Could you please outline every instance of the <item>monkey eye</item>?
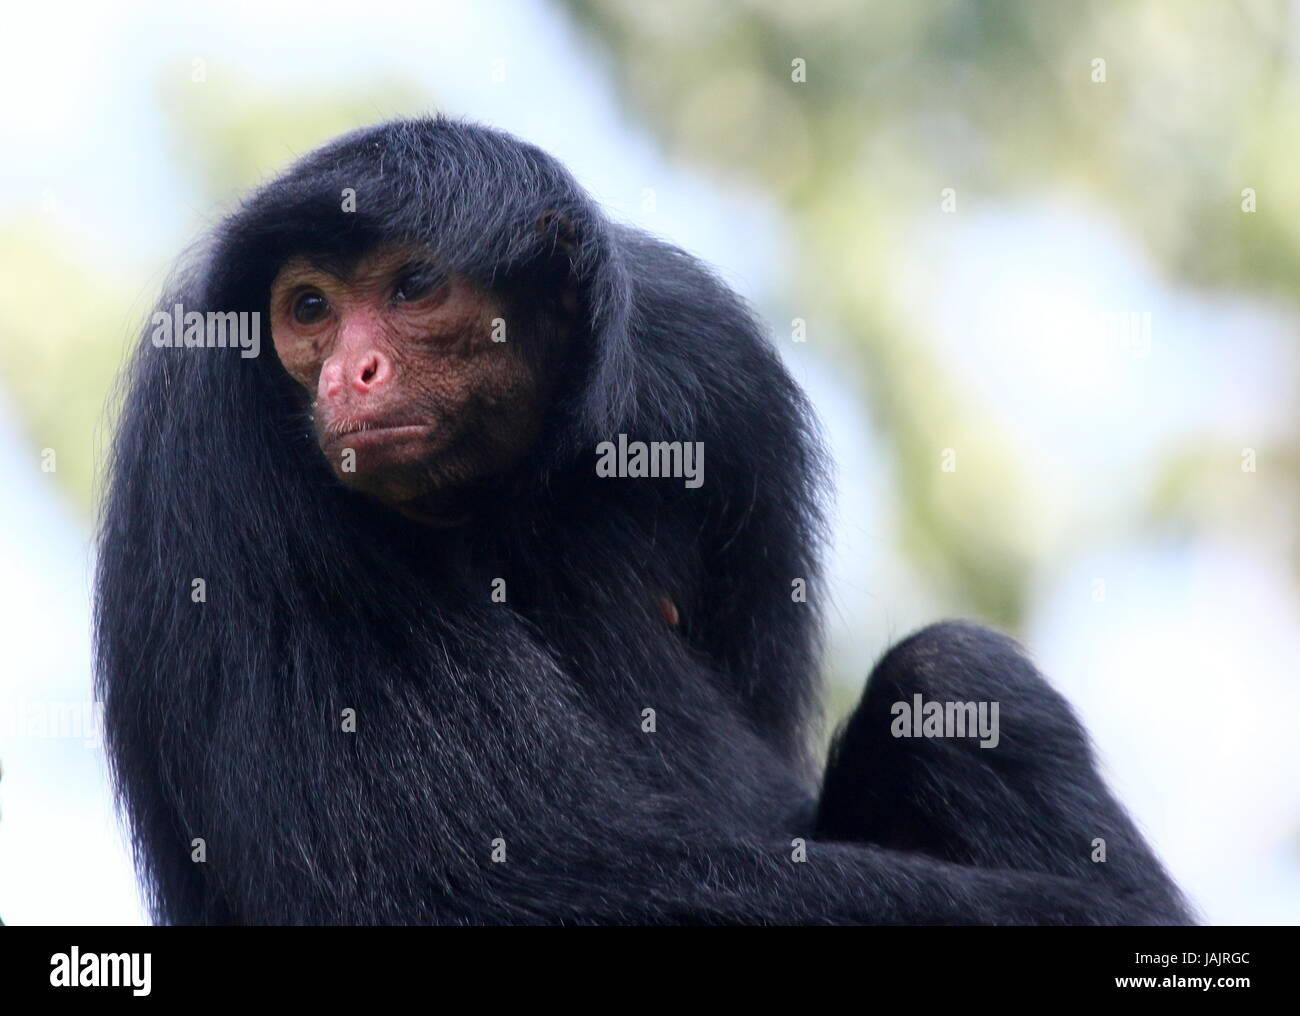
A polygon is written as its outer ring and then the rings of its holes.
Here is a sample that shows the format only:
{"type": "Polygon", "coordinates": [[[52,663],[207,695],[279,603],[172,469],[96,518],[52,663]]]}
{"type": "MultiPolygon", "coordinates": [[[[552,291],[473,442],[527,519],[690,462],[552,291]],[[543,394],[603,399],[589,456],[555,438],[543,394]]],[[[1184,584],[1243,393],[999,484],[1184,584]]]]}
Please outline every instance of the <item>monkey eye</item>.
{"type": "Polygon", "coordinates": [[[329,309],[329,304],[325,297],[319,292],[312,290],[303,293],[295,300],[292,311],[294,319],[297,323],[306,325],[316,323],[325,317],[329,309]]]}
{"type": "Polygon", "coordinates": [[[414,266],[403,270],[399,275],[394,288],[393,298],[395,302],[413,302],[427,297],[446,282],[446,274],[433,266],[414,266]]]}

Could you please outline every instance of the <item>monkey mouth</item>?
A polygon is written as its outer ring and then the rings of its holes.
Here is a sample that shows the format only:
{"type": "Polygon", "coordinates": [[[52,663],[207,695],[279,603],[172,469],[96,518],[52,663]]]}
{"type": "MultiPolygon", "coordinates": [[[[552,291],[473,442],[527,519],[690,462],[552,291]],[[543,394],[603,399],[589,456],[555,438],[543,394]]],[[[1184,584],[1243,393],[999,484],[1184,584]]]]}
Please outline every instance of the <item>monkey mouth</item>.
{"type": "Polygon", "coordinates": [[[370,492],[388,500],[423,490],[428,466],[436,457],[440,448],[439,427],[425,423],[389,423],[349,421],[321,435],[320,448],[338,479],[347,486],[370,492]]]}
{"type": "Polygon", "coordinates": [[[321,440],[322,450],[329,454],[350,449],[356,452],[358,459],[384,449],[398,450],[413,445],[431,446],[431,439],[436,429],[434,425],[422,423],[396,423],[386,424],[350,422],[325,433],[321,440]]]}
{"type": "Polygon", "coordinates": [[[363,440],[370,438],[395,437],[409,433],[429,433],[434,427],[429,424],[347,424],[341,429],[330,431],[325,438],[333,443],[344,439],[363,440]]]}
{"type": "Polygon", "coordinates": [[[414,428],[429,428],[429,424],[399,422],[358,418],[346,418],[325,426],[322,430],[324,440],[333,440],[355,434],[373,432],[398,431],[414,428]]]}

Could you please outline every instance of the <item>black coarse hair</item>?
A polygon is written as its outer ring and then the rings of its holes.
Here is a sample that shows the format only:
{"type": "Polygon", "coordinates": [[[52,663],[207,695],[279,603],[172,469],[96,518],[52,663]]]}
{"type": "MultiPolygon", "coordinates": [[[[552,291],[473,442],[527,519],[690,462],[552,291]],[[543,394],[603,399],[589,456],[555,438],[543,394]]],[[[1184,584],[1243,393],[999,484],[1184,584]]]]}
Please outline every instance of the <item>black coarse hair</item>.
{"type": "Polygon", "coordinates": [[[808,403],[745,304],[700,262],[654,237],[610,221],[553,157],[498,130],[440,117],[397,121],[353,132],[307,156],[233,210],[177,271],[159,309],[265,312],[269,283],[290,255],[349,258],[383,244],[422,244],[452,269],[500,292],[526,291],[550,270],[562,230],[581,309],[563,385],[534,455],[488,490],[471,522],[448,530],[422,526],[336,483],[314,443],[301,403],[269,344],[251,360],[229,350],[156,348],[146,328],[127,373],[102,515],[96,588],[96,661],[111,759],[157,919],[175,921],[629,919],[574,887],[573,855],[596,867],[610,864],[607,842],[671,841],[698,827],[753,831],[811,809],[811,730],[817,702],[818,612],[791,592],[800,581],[816,591],[826,475],[808,403]],[[624,433],[630,440],[702,442],[705,483],[597,478],[594,446],[624,433]],[[498,835],[515,844],[514,865],[479,864],[480,848],[498,835]],[[664,625],[657,604],[666,596],[682,611],[679,627],[664,625]],[[658,709],[660,733],[641,730],[643,710],[658,709]],[[355,710],[357,733],[340,733],[341,711],[355,710]],[[488,598],[496,577],[506,578],[507,603],[488,598]],[[490,886],[501,879],[523,879],[512,893],[490,886]],[[203,840],[207,861],[192,861],[193,841],[203,840]]]}
{"type": "Polygon", "coordinates": [[[748,307],[703,265],[665,242],[608,220],[557,161],[506,133],[434,117],[383,124],[342,137],[296,164],[229,215],[178,270],[159,310],[265,313],[271,279],[293,254],[346,265],[378,247],[413,245],[503,298],[528,343],[530,312],[573,332],[550,349],[560,376],[537,439],[520,461],[472,484],[457,524],[426,525],[341,484],[324,461],[304,397],[273,352],[157,346],[147,328],[128,370],[101,521],[95,593],[96,678],[110,759],[155,919],[175,923],[1177,923],[1192,919],[1181,894],[1101,778],[1085,731],[1014,641],[971,624],[933,624],[885,653],[835,744],[819,788],[810,753],[817,699],[819,560],[826,475],[810,409],[748,307]],[[702,484],[665,476],[609,476],[596,470],[600,445],[616,442],[699,442],[702,484]],[[894,729],[899,706],[981,703],[1002,718],[987,742],[894,729]]]}

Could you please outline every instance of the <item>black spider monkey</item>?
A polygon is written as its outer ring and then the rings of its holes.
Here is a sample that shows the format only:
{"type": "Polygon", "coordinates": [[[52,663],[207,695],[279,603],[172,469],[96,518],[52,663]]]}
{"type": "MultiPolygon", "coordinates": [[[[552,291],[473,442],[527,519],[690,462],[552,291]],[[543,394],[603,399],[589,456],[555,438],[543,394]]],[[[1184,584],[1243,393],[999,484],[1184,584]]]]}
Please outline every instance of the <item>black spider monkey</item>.
{"type": "Polygon", "coordinates": [[[887,653],[833,748],[820,792],[809,732],[818,697],[818,554],[825,475],[809,407],[743,302],[701,264],[676,248],[608,220],[559,163],[536,148],[495,130],[439,118],[393,122],[338,138],[251,196],[179,271],[159,307],[269,321],[273,348],[256,357],[145,333],[128,374],[101,531],[97,584],[97,672],[113,765],[157,921],[177,923],[1164,923],[1190,920],[1179,892],[1100,779],[1079,722],[1008,638],[955,622],[924,629],[887,653]],[[895,704],[922,701],[999,703],[1000,742],[890,736],[895,704]],[[597,475],[598,446],[618,441],[657,453],[701,449],[699,477],[597,475]]]}

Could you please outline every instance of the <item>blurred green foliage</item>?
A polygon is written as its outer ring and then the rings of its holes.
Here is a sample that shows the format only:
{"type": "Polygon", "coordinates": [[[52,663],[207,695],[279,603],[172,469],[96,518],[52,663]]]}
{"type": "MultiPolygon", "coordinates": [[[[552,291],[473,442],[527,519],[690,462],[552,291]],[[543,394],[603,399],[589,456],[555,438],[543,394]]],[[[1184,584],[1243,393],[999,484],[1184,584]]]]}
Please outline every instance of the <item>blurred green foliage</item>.
{"type": "MultiPolygon", "coordinates": [[[[937,587],[986,618],[1014,628],[1021,616],[1034,549],[1013,439],[994,433],[948,371],[923,353],[915,339],[917,323],[902,311],[890,268],[922,214],[938,207],[941,188],[954,188],[964,203],[1071,189],[1127,227],[1172,278],[1198,286],[1259,293],[1295,306],[1300,255],[1300,192],[1293,180],[1300,135],[1294,7],[1278,0],[1097,0],[1060,4],[1013,0],[897,2],[886,0],[758,0],[716,6],[683,0],[560,0],[615,58],[611,61],[633,115],[651,122],[669,153],[766,188],[783,202],[797,230],[799,312],[848,342],[840,363],[851,365],[895,451],[894,467],[908,550],[937,587]],[[964,448],[961,472],[941,475],[937,458],[954,433],[979,440],[964,448]],[[1268,214],[1242,215],[1242,190],[1250,187],[1268,214]],[[793,80],[795,61],[804,61],[806,82],[793,80]]],[[[1181,518],[1222,502],[1215,470],[1195,467],[1180,456],[1170,462],[1153,509],[1181,518]]],[[[1299,491],[1295,469],[1282,473],[1278,498],[1293,504],[1299,491]]],[[[1226,452],[1217,444],[1187,454],[1205,464],[1226,452]]],[[[1259,454],[1294,466],[1294,452],[1274,447],[1259,454]]],[[[1257,517],[1235,505],[1243,524],[1257,517]]]]}
{"type": "Polygon", "coordinates": [[[106,438],[101,422],[106,392],[121,360],[121,352],[139,322],[129,321],[126,297],[134,288],[126,272],[105,275],[77,257],[77,237],[52,222],[53,208],[46,219],[26,217],[0,225],[0,373],[6,388],[16,400],[21,422],[31,440],[34,457],[49,448],[55,453],[54,476],[86,506],[106,438]]]}

